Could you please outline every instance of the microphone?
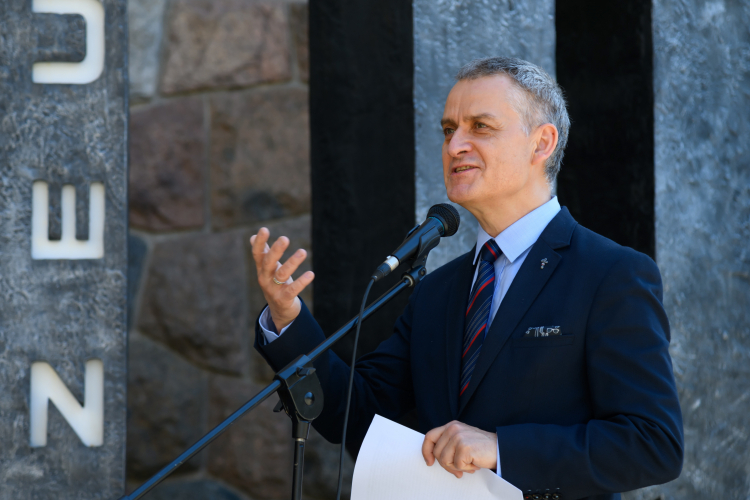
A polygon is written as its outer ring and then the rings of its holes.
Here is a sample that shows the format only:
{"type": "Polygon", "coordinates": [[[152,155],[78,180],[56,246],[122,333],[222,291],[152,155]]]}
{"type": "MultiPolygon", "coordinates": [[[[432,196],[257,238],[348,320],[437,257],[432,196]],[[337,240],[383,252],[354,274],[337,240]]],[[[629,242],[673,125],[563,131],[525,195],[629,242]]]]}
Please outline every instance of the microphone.
{"type": "Polygon", "coordinates": [[[457,232],[460,222],[459,212],[452,206],[448,204],[437,204],[430,208],[425,221],[411,230],[402,243],[376,270],[372,276],[373,281],[378,281],[397,268],[399,264],[413,256],[426,252],[437,246],[440,237],[448,237],[453,235],[457,232]]]}

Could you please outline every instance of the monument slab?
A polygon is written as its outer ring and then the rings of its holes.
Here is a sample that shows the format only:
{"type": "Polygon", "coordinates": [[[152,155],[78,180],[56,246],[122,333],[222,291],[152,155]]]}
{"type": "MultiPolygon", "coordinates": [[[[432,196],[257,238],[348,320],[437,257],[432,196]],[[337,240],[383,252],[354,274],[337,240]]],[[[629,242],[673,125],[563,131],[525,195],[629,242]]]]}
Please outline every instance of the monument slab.
{"type": "Polygon", "coordinates": [[[664,279],[664,303],[672,328],[671,351],[683,414],[685,437],[685,460],[681,477],[669,484],[627,494],[626,500],[729,498],[744,499],[750,486],[748,419],[750,408],[747,387],[750,380],[750,307],[750,254],[747,247],[750,240],[750,154],[746,139],[750,133],[750,31],[750,5],[746,2],[716,2],[656,0],[653,5],[654,73],[656,260],[664,279]]]}
{"type": "Polygon", "coordinates": [[[107,499],[119,496],[124,489],[126,384],[127,153],[127,35],[125,0],[11,0],[0,3],[0,23],[3,27],[3,42],[0,46],[0,295],[0,477],[1,500],[107,499]]]}

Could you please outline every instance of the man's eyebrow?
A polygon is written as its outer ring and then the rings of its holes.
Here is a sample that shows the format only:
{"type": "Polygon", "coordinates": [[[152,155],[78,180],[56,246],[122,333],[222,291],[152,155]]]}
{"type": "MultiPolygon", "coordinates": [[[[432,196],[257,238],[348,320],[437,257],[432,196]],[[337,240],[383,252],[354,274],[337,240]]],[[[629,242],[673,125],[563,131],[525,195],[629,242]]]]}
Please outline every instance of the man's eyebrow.
{"type": "MultiPolygon", "coordinates": [[[[492,120],[496,120],[497,118],[496,116],[490,113],[480,113],[480,114],[464,117],[464,121],[472,121],[472,122],[489,119],[492,120]]],[[[443,127],[447,125],[456,125],[456,123],[453,119],[449,118],[443,118],[440,123],[443,127]]]]}
{"type": "Polygon", "coordinates": [[[485,119],[496,119],[496,116],[490,113],[482,113],[480,114],[466,117],[467,122],[468,121],[477,121],[485,119]]]}

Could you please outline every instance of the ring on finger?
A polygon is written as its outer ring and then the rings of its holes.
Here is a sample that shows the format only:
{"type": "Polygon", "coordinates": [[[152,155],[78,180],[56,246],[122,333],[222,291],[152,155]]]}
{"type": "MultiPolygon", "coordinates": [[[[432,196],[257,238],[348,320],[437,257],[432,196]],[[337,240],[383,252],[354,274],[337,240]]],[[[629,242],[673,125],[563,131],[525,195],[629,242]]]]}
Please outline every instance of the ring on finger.
{"type": "Polygon", "coordinates": [[[283,285],[284,283],[284,282],[277,280],[275,276],[273,276],[272,279],[275,284],[279,285],[283,285]]]}

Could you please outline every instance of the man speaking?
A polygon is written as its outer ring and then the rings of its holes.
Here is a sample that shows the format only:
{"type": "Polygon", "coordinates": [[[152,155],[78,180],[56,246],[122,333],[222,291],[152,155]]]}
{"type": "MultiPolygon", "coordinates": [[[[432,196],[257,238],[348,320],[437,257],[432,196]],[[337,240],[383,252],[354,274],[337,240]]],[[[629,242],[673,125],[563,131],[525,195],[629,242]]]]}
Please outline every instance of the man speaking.
{"type": "MultiPolygon", "coordinates": [[[[683,453],[683,427],[669,353],[669,324],[662,305],[662,286],[659,270],[650,258],[581,227],[550,193],[567,143],[569,120],[562,92],[552,78],[533,64],[513,58],[490,58],[471,62],[462,68],[447,99],[441,124],[445,138],[442,148],[443,174],[448,198],[471,212],[479,222],[476,247],[428,275],[415,289],[390,338],[356,363],[349,437],[362,440],[375,413],[394,420],[416,407],[420,431],[426,433],[422,451],[428,466],[435,462],[457,477],[488,467],[524,492],[556,492],[565,499],[618,499],[620,492],[669,481],[680,475],[683,453]]],[[[256,324],[256,347],[276,371],[326,338],[297,294],[314,279],[310,271],[292,281],[292,274],[307,255],[300,249],[282,265],[279,260],[290,242],[283,235],[268,248],[269,231],[263,227],[251,240],[260,284],[268,304],[256,324]]],[[[338,441],[343,422],[349,367],[333,353],[326,353],[315,364],[326,398],[325,408],[313,425],[328,441],[338,441]]]]}

